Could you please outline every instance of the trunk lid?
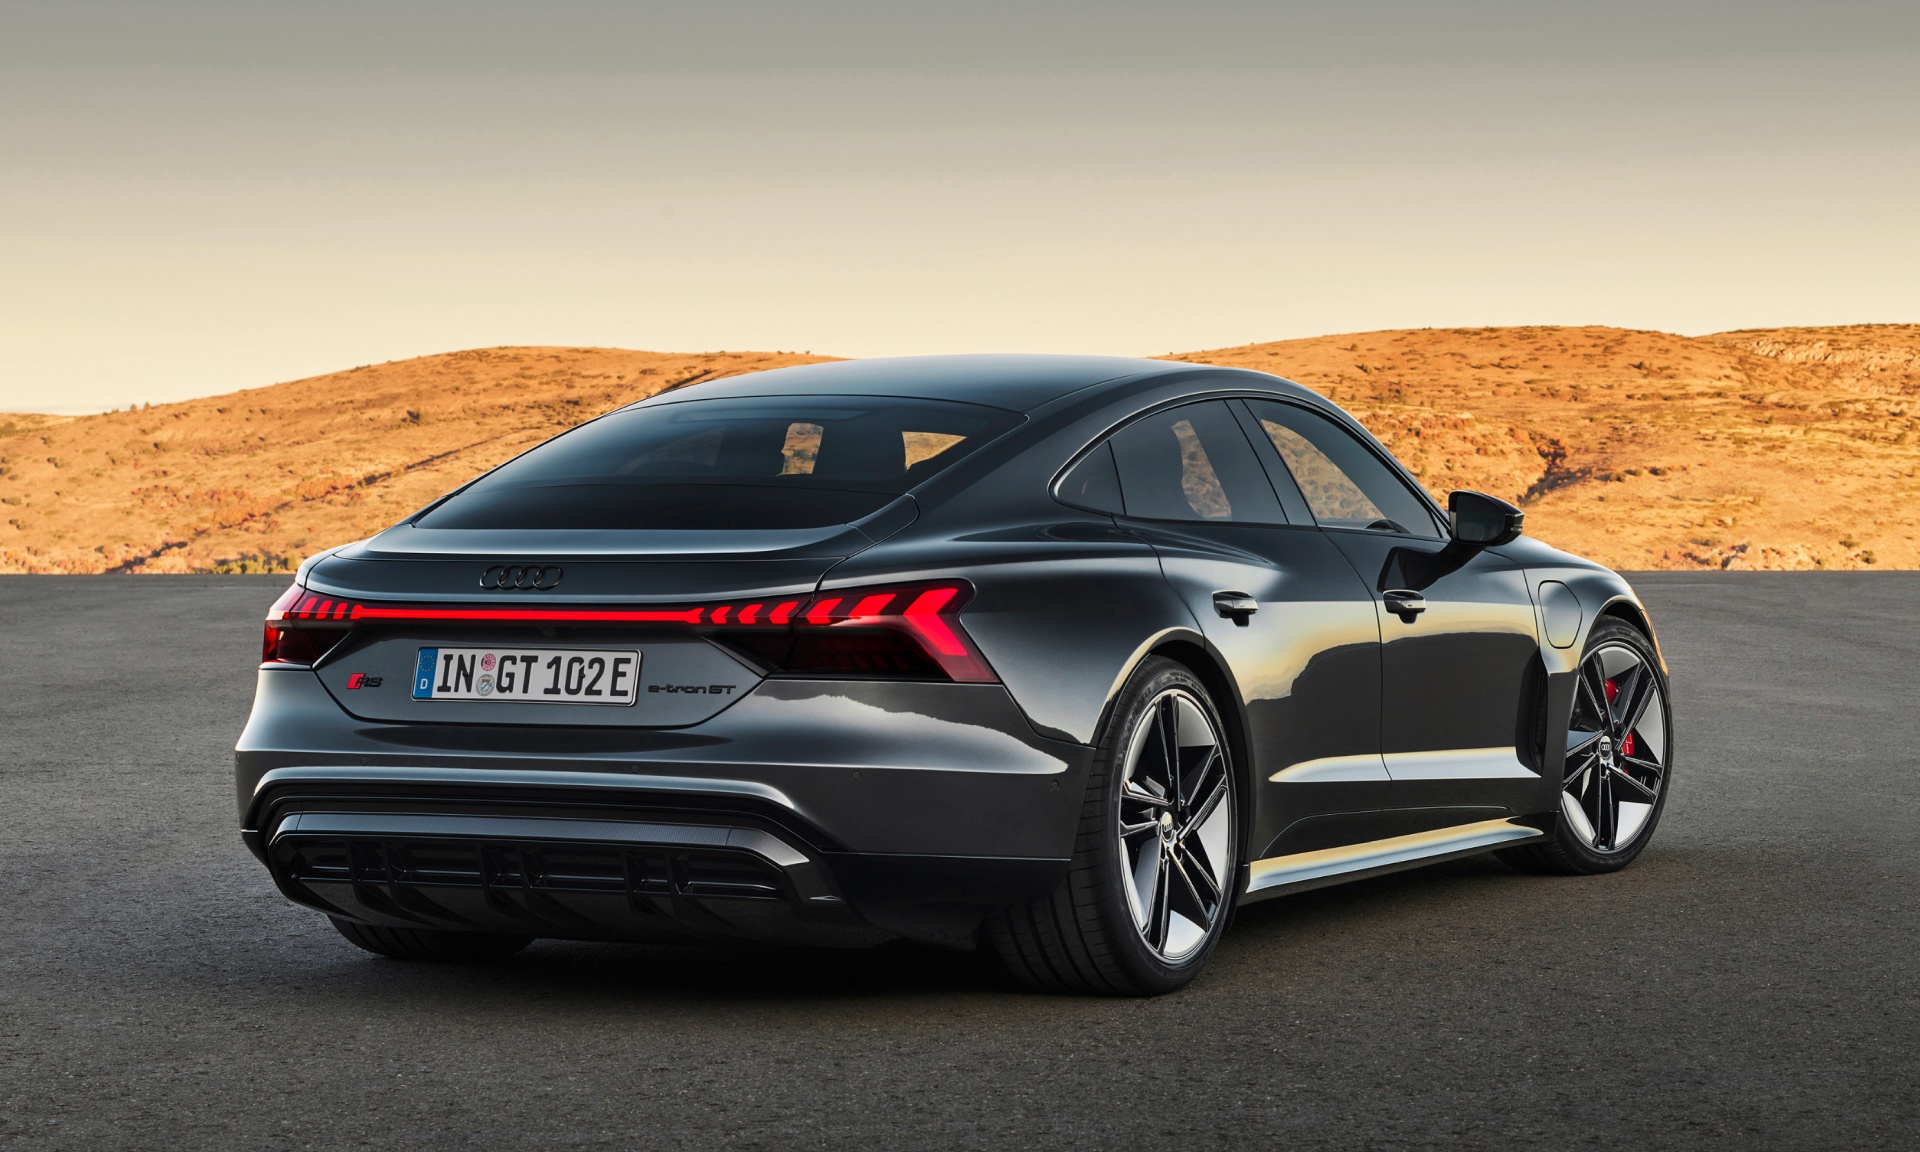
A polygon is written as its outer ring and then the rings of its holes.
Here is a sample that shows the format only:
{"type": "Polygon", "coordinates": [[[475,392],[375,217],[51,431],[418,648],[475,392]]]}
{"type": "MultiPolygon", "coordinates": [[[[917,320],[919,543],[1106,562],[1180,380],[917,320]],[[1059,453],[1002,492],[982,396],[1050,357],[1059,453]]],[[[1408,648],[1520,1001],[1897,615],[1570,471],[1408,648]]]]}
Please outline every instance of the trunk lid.
{"type": "MultiPolygon", "coordinates": [[[[315,673],[342,707],[357,718],[391,722],[593,726],[678,727],[700,723],[747,694],[763,677],[749,660],[697,633],[667,624],[525,626],[517,623],[407,623],[357,627],[313,665],[315,673]],[[632,696],[631,702],[586,698],[595,657],[601,659],[599,691],[617,685],[632,696]],[[472,698],[484,675],[488,685],[485,698],[472,698]],[[570,679],[575,656],[582,662],[579,679],[570,679]],[[434,680],[423,695],[420,676],[434,680]]],[[[430,530],[404,524],[320,558],[305,568],[300,581],[309,592],[346,601],[486,608],[672,608],[724,600],[805,600],[835,564],[913,521],[912,499],[903,498],[857,524],[818,529],[748,532],[623,532],[430,530]]]]}

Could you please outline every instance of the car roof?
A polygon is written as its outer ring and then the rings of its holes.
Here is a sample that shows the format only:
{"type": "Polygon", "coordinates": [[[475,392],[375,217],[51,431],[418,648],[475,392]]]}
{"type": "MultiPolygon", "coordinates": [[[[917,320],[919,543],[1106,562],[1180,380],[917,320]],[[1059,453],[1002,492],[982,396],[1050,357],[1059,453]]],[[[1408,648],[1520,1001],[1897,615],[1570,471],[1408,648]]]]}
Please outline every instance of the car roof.
{"type": "Polygon", "coordinates": [[[734,396],[855,394],[969,402],[1023,412],[1089,386],[1112,380],[1195,370],[1200,366],[1178,362],[1120,357],[1025,354],[973,354],[844,360],[776,369],[686,386],[655,397],[656,402],[734,396]]]}

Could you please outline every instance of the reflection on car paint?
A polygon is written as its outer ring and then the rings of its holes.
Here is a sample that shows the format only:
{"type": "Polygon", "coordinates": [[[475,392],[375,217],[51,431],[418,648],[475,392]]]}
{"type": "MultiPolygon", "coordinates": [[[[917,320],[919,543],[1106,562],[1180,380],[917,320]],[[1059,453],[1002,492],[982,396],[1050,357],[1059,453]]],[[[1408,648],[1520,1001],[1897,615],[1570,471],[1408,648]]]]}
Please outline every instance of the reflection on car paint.
{"type": "Polygon", "coordinates": [[[1388,774],[1395,780],[1538,779],[1540,774],[1530,769],[1519,760],[1515,746],[1388,753],[1383,756],[1388,774]]]}
{"type": "Polygon", "coordinates": [[[924,771],[1054,774],[1066,771],[1067,762],[1000,730],[922,713],[888,710],[828,689],[804,699],[782,699],[762,690],[745,700],[731,714],[729,728],[737,741],[762,741],[770,763],[861,767],[924,771]],[[793,739],[796,731],[809,734],[804,742],[793,739]]]}

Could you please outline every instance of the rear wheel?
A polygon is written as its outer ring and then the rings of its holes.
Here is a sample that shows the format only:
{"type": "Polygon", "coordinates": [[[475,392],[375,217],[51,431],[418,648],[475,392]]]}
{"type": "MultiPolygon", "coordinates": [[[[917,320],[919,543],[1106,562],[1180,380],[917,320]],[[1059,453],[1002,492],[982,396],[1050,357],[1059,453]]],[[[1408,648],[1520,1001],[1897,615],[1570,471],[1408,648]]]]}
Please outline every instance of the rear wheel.
{"type": "Polygon", "coordinates": [[[1631,863],[1649,843],[1667,798],[1672,757],[1672,723],[1668,685],[1650,641],[1638,630],[1618,620],[1605,620],[1594,627],[1580,663],[1567,733],[1567,749],[1553,838],[1547,842],[1521,845],[1498,852],[1505,861],[1529,871],[1588,874],[1616,871],[1631,863]]]}
{"type": "Polygon", "coordinates": [[[366,951],[390,958],[413,961],[458,962],[482,962],[503,959],[520,951],[532,942],[533,936],[373,926],[330,916],[332,924],[345,938],[366,951]]]}
{"type": "Polygon", "coordinates": [[[1233,896],[1231,885],[1238,853],[1237,786],[1220,717],[1204,685],[1183,666],[1157,656],[1144,662],[1127,684],[1097,747],[1069,876],[1047,899],[1007,910],[990,924],[992,940],[1011,973],[1030,986],[1050,991],[1120,995],[1154,995],[1174,990],[1193,980],[1226,927],[1233,896]]]}

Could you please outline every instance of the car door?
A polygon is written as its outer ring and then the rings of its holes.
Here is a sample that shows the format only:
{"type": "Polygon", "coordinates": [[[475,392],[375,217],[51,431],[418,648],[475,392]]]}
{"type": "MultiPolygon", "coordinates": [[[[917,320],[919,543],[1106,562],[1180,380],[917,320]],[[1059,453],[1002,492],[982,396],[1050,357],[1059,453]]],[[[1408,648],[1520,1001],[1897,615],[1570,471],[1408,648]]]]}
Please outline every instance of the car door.
{"type": "Polygon", "coordinates": [[[1256,399],[1245,401],[1267,467],[1297,485],[1316,522],[1368,586],[1381,630],[1382,752],[1391,782],[1387,804],[1396,810],[1432,809],[1432,827],[1470,820],[1463,807],[1525,812],[1537,807],[1539,764],[1529,736],[1539,676],[1539,639],[1522,568],[1497,552],[1454,543],[1430,505],[1368,443],[1332,418],[1300,404],[1256,399]]]}
{"type": "Polygon", "coordinates": [[[1249,845],[1253,859],[1364,840],[1367,819],[1386,803],[1388,778],[1379,756],[1380,686],[1378,627],[1369,592],[1327,537],[1309,522],[1288,518],[1236,415],[1220,400],[1178,406],[1145,416],[1115,434],[1109,443],[1124,503],[1118,522],[1152,545],[1168,578],[1232,672],[1247,720],[1253,783],[1249,845]]]}

